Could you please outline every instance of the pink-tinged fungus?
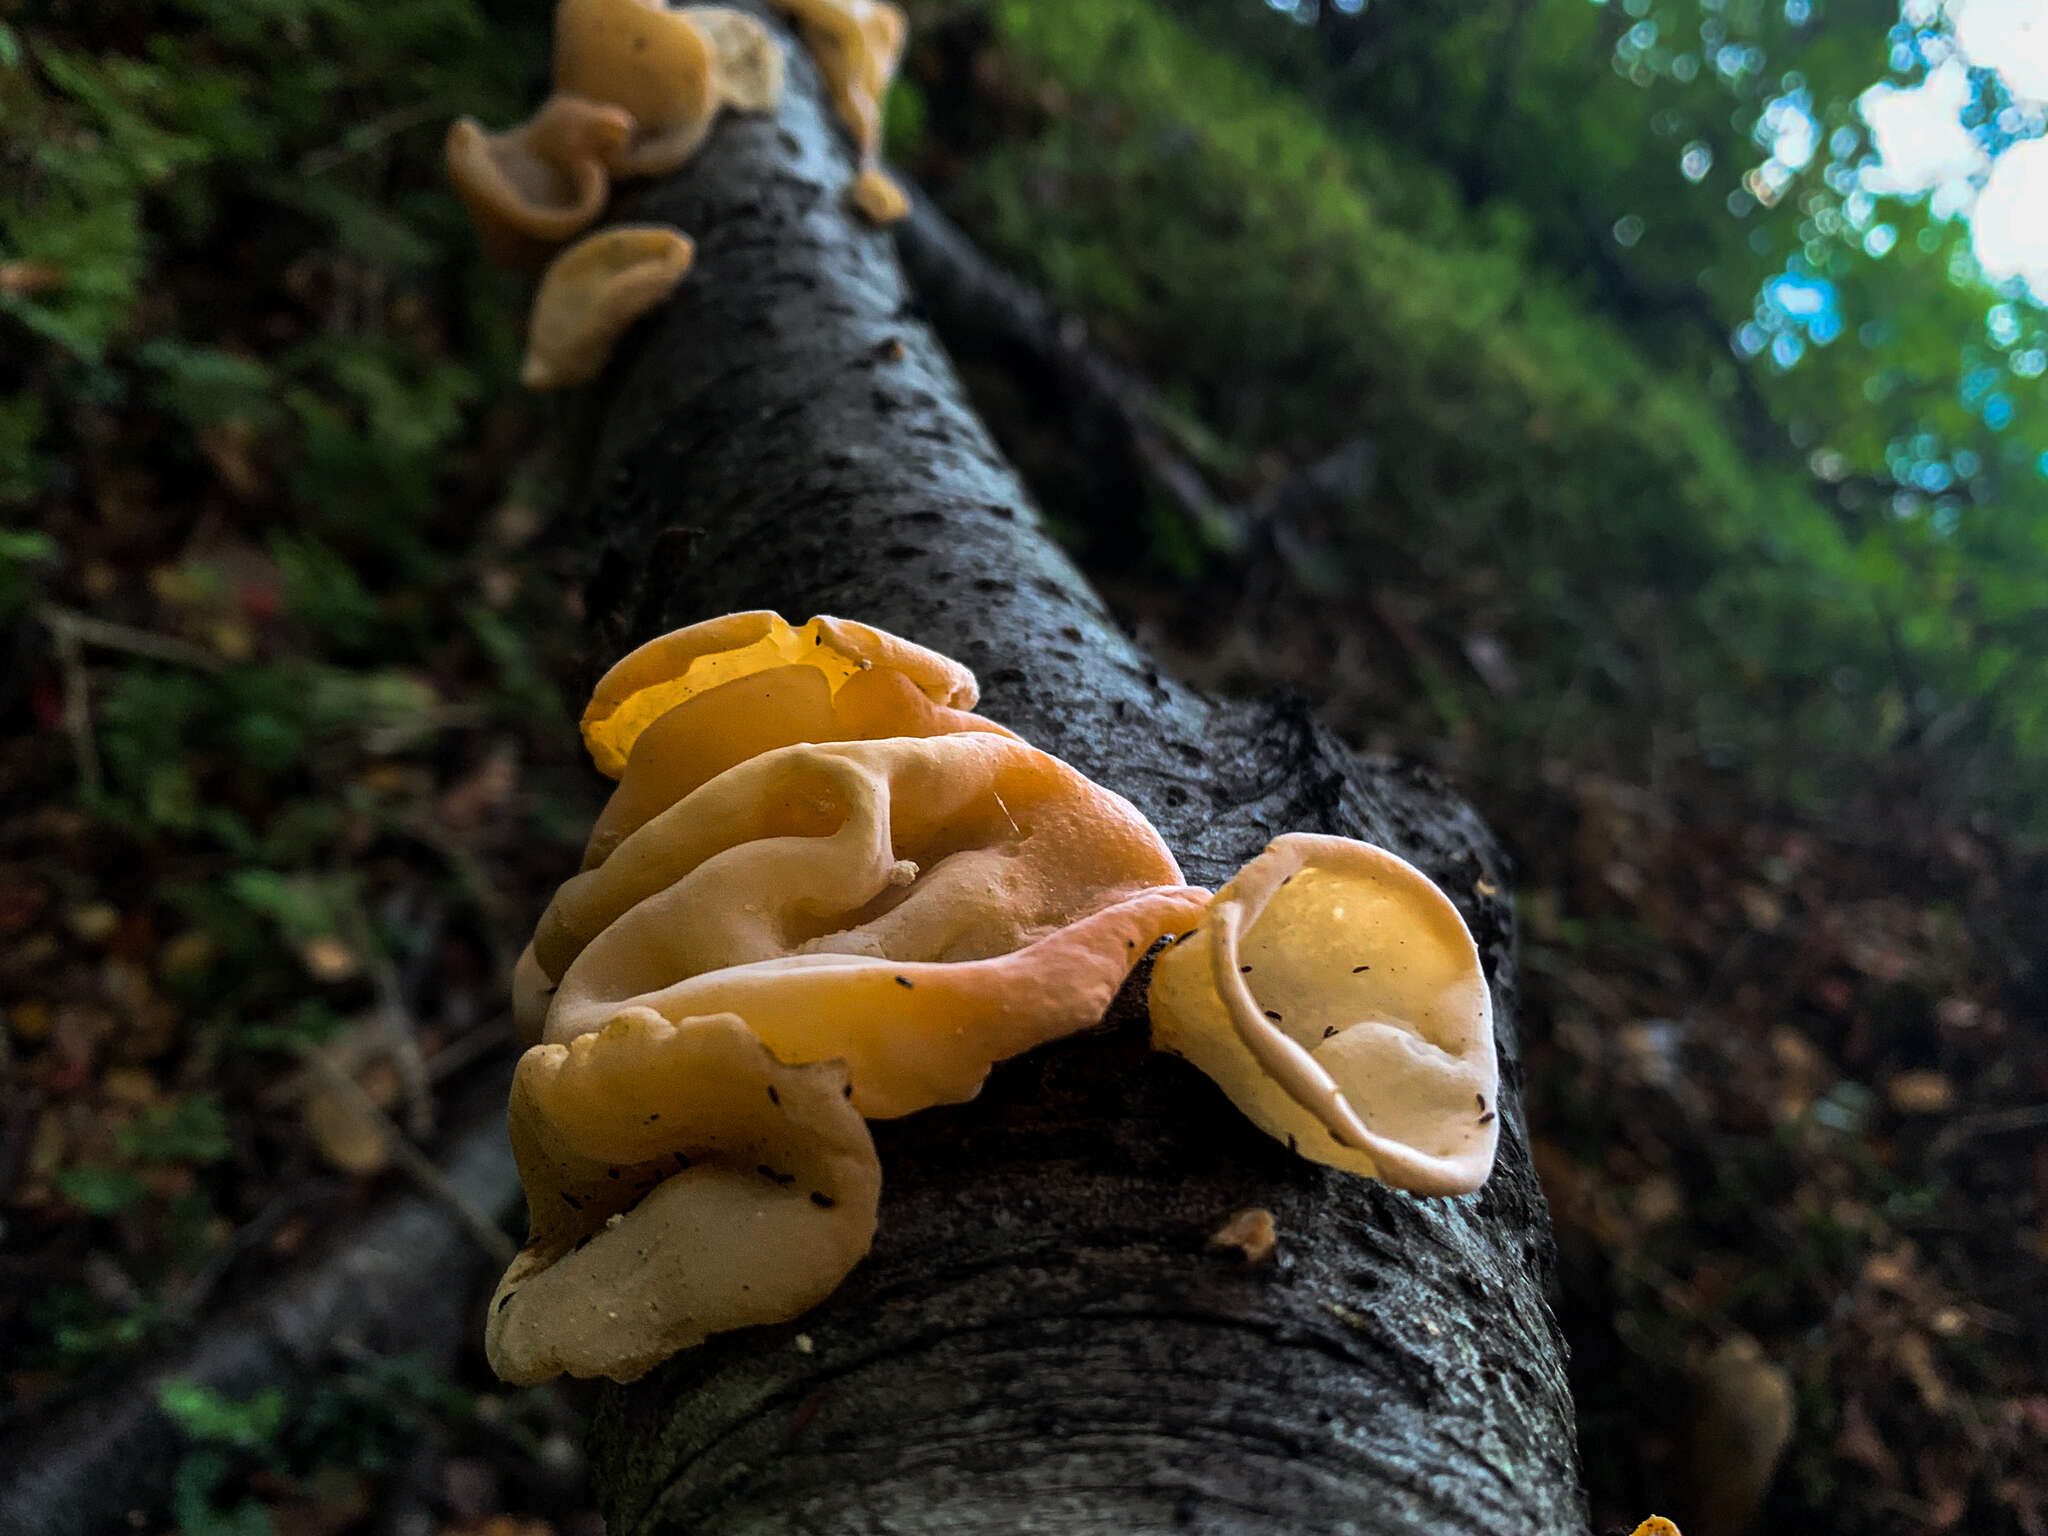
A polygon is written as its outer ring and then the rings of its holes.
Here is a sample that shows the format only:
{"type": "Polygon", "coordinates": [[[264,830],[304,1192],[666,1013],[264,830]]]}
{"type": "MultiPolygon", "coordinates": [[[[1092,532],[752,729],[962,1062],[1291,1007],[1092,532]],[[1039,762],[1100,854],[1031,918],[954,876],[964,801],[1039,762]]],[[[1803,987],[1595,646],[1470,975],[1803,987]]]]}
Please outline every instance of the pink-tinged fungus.
{"type": "Polygon", "coordinates": [[[546,269],[534,301],[521,380],[531,390],[549,390],[588,382],[601,372],[615,343],[634,321],[667,298],[690,268],[694,247],[686,236],[665,226],[616,226],[588,236],[563,251],[546,269]]]}
{"type": "Polygon", "coordinates": [[[846,1094],[846,1073],[838,1062],[785,1065],[737,1017],[717,1016],[666,1020],[635,1012],[572,1041],[529,1049],[516,1069],[509,1132],[529,1203],[529,1238],[490,1301],[485,1347],[494,1370],[506,1381],[533,1384],[561,1373],[628,1381],[714,1332],[790,1320],[822,1301],[867,1251],[874,1233],[881,1174],[869,1130],[846,1094]]]}
{"type": "Polygon", "coordinates": [[[1197,928],[1158,959],[1149,993],[1155,1046],[1183,1056],[1212,1078],[1256,1124],[1311,1159],[1423,1195],[1458,1194],[1478,1189],[1492,1168],[1498,1134],[1498,1076],[1489,993],[1474,942],[1454,905],[1422,872],[1382,848],[1336,837],[1289,833],[1275,840],[1218,893],[1197,928]]]}
{"type": "Polygon", "coordinates": [[[559,90],[617,105],[633,115],[635,130],[609,161],[614,175],[653,176],[676,170],[702,146],[722,106],[765,111],[779,99],[782,61],[771,37],[754,19],[721,7],[672,7],[659,0],[560,0],[555,21],[555,83],[559,90]]]}
{"type": "Polygon", "coordinates": [[[867,626],[821,615],[797,627],[768,611],[728,615],[679,630],[640,647],[616,665],[599,684],[582,724],[586,743],[599,769],[621,780],[592,833],[583,863],[594,868],[628,833],[726,769],[768,750],[787,745],[972,731],[1008,735],[1002,727],[970,712],[977,692],[972,674],[946,657],[867,626]]]}
{"type": "Polygon", "coordinates": [[[888,225],[909,213],[908,197],[879,164],[883,104],[902,57],[908,29],[906,13],[890,0],[771,0],[793,18],[826,83],[839,116],[851,132],[858,154],[858,173],[849,198],[870,222],[888,225]]]}
{"type": "Polygon", "coordinates": [[[891,1116],[973,1097],[993,1063],[1096,1023],[1128,972],[1159,937],[1191,924],[1208,894],[1183,886],[1171,855],[1139,811],[1065,764],[1010,737],[967,733],[777,748],[727,770],[625,836],[602,863],[565,883],[543,917],[534,944],[540,970],[557,982],[542,1037],[562,1043],[623,1017],[736,1013],[783,1061],[846,1060],[857,1107],[870,1116],[891,1116]]]}
{"type": "Polygon", "coordinates": [[[633,117],[622,108],[559,93],[549,99],[529,122],[502,133],[490,134],[475,120],[465,117],[452,124],[443,149],[448,178],[470,213],[488,258],[504,266],[536,266],[548,250],[576,236],[598,217],[610,192],[607,166],[633,132],[633,117]]]}

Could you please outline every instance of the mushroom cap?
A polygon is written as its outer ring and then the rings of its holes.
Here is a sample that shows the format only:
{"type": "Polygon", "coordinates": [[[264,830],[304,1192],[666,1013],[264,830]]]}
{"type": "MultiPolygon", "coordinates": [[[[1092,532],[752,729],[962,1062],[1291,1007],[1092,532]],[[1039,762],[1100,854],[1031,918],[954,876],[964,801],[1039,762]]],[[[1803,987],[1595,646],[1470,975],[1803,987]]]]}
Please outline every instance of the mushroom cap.
{"type": "Polygon", "coordinates": [[[973,732],[1012,736],[1005,728],[968,711],[935,702],[907,673],[884,663],[840,677],[827,669],[832,651],[815,643],[800,661],[775,666],[773,650],[752,653],[764,668],[697,691],[660,715],[636,736],[617,786],[597,820],[585,850],[584,869],[596,868],[628,834],[726,769],[766,751],[788,745],[973,732]]]}
{"type": "Polygon", "coordinates": [[[762,112],[773,110],[780,100],[784,84],[785,62],[781,47],[767,27],[751,14],[720,5],[694,5],[681,8],[709,42],[715,58],[718,96],[724,105],[737,111],[762,112]]]}
{"type": "Polygon", "coordinates": [[[510,1136],[529,1202],[530,1240],[505,1273],[490,1304],[485,1347],[494,1370],[507,1381],[530,1384],[563,1373],[627,1381],[711,1333],[792,1319],[824,1299],[868,1250],[875,1228],[881,1174],[869,1130],[846,1096],[846,1072],[839,1062],[786,1066],[737,1018],[727,1015],[670,1020],[632,1013],[567,1043],[535,1046],[519,1061],[510,1101],[510,1136]]]}
{"type": "Polygon", "coordinates": [[[671,293],[689,269],[695,248],[687,237],[665,226],[614,226],[587,237],[566,249],[548,266],[535,296],[521,378],[529,389],[544,390],[587,382],[601,372],[614,344],[632,323],[671,293]]]}
{"type": "Polygon", "coordinates": [[[611,170],[621,176],[662,175],[683,163],[701,143],[720,104],[716,56],[708,36],[686,13],[655,0],[560,0],[555,17],[554,79],[558,90],[623,107],[635,119],[636,133],[612,158],[611,170]]]}
{"type": "Polygon", "coordinates": [[[674,1020],[712,1012],[735,1012],[785,1061],[845,1058],[862,1112],[889,1116],[973,1096],[993,1062],[1097,1022],[1128,971],[1161,935],[1190,924],[1207,894],[1183,886],[1171,854],[1136,808],[1059,761],[1011,738],[977,733],[782,747],[732,767],[629,834],[600,865],[566,882],[544,915],[534,945],[542,971],[559,980],[543,1038],[563,1042],[640,1009],[674,1020]]]}
{"type": "Polygon", "coordinates": [[[616,663],[599,681],[581,722],[584,741],[601,773],[620,778],[639,735],[668,711],[717,686],[786,665],[801,665],[821,672],[836,695],[852,677],[878,669],[901,674],[935,704],[951,710],[970,711],[979,698],[973,672],[948,657],[865,624],[821,615],[795,627],[770,610],[733,613],[679,629],[643,644],[616,663]]]}
{"type": "Polygon", "coordinates": [[[1155,965],[1149,998],[1155,1046],[1183,1056],[1214,1080],[1257,1125],[1310,1159],[1422,1194],[1461,1194],[1480,1188],[1492,1167],[1498,1132],[1498,1075],[1490,997],[1475,944],[1454,904],[1418,869],[1383,849],[1343,838],[1290,833],[1275,840],[1221,890],[1194,932],[1167,950],[1155,965]]]}
{"type": "Polygon", "coordinates": [[[505,265],[530,265],[545,248],[569,240],[597,218],[610,192],[606,164],[631,135],[634,120],[624,109],[558,93],[550,97],[530,121],[499,134],[490,134],[475,119],[464,117],[451,125],[443,150],[448,179],[469,211],[490,258],[505,265]]]}

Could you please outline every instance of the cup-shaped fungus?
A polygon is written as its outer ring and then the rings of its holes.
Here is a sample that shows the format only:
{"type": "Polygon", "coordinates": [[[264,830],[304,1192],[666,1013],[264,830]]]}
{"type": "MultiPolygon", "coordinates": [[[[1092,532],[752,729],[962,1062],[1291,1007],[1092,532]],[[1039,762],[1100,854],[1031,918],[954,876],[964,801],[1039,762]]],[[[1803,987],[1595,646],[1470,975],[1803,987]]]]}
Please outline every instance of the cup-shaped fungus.
{"type": "Polygon", "coordinates": [[[716,65],[719,97],[726,108],[744,112],[765,112],[773,110],[781,100],[786,66],[781,48],[768,28],[748,13],[721,5],[685,6],[684,14],[692,20],[710,43],[716,65]]]}
{"type": "Polygon", "coordinates": [[[507,1381],[530,1384],[563,1373],[631,1381],[662,1359],[714,1332],[791,1319],[823,1300],[868,1249],[874,1230],[881,1175],[870,1133],[846,1094],[846,1070],[837,1062],[785,1065],[736,1017],[665,1019],[635,1013],[569,1042],[529,1049],[516,1070],[510,1108],[510,1135],[529,1203],[529,1241],[502,1278],[490,1305],[485,1344],[491,1365],[507,1381]]]}
{"type": "Polygon", "coordinates": [[[560,93],[550,98],[530,121],[506,132],[491,135],[474,118],[461,118],[451,126],[443,149],[449,180],[471,214],[488,258],[505,266],[535,265],[546,250],[573,238],[597,218],[610,191],[606,166],[633,133],[633,117],[623,108],[560,93]]]}
{"type": "Polygon", "coordinates": [[[617,339],[642,315],[668,297],[688,271],[695,250],[687,236],[665,226],[616,226],[586,237],[562,252],[546,269],[534,301],[521,380],[530,389],[545,390],[589,382],[601,372],[617,339]]]}
{"type": "Polygon", "coordinates": [[[636,131],[611,159],[613,173],[623,176],[663,175],[683,164],[701,147],[721,106],[763,111],[779,100],[782,64],[773,40],[754,18],[722,8],[671,7],[660,0],[560,0],[555,23],[555,78],[557,89],[624,107],[633,117],[636,131]]]}
{"type": "Polygon", "coordinates": [[[1129,970],[1160,936],[1191,923],[1208,896],[1186,886],[1159,835],[1133,806],[1058,760],[1008,737],[977,733],[782,747],[732,767],[629,833],[602,863],[565,883],[543,917],[533,945],[540,972],[556,983],[542,1038],[563,1043],[627,1015],[678,1019],[733,1012],[783,1061],[846,1060],[856,1106],[869,1116],[891,1116],[972,1097],[994,1062],[1096,1023],[1129,970]]]}
{"type": "Polygon", "coordinates": [[[787,745],[975,731],[1009,736],[1004,728],[970,712],[978,694],[971,672],[942,655],[862,624],[821,616],[795,627],[770,611],[726,615],[662,636],[629,654],[600,681],[582,723],[586,743],[600,770],[621,780],[593,830],[583,865],[595,867],[633,830],[727,768],[765,751],[787,745]]]}
{"type": "Polygon", "coordinates": [[[836,111],[850,130],[858,152],[858,174],[849,197],[870,222],[886,225],[902,218],[910,211],[907,195],[879,166],[883,102],[899,65],[907,35],[907,16],[892,0],[772,0],[794,18],[830,92],[836,111]]]}
{"type": "Polygon", "coordinates": [[[1456,1194],[1478,1189],[1491,1169],[1497,1138],[1497,1065],[1489,994],[1474,941],[1453,903],[1416,868],[1381,848],[1335,837],[1290,833],[1275,840],[1219,892],[1194,932],[1167,950],[1156,963],[1149,996],[1155,1046],[1183,1056],[1212,1078],[1255,1123],[1308,1158],[1421,1194],[1456,1194]]]}

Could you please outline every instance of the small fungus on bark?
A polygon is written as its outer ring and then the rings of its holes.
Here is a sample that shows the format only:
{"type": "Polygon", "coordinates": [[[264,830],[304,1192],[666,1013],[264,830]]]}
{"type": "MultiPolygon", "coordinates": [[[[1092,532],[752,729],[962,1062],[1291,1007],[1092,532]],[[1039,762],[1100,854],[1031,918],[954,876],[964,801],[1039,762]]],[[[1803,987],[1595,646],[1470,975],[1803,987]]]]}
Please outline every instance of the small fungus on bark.
{"type": "Polygon", "coordinates": [[[634,321],[668,297],[689,269],[695,251],[690,239],[666,226],[614,226],[587,237],[564,250],[546,269],[535,297],[521,379],[529,389],[546,390],[588,382],[601,372],[615,343],[634,321]]]}
{"type": "Polygon", "coordinates": [[[890,0],[771,0],[794,19],[826,83],[839,116],[852,133],[858,153],[858,172],[849,196],[855,207],[873,224],[890,224],[906,216],[911,205],[905,192],[879,165],[883,102],[902,58],[908,27],[906,13],[890,0]]]}
{"type": "Polygon", "coordinates": [[[634,133],[613,155],[609,167],[618,176],[661,176],[681,166],[702,146],[721,107],[766,111],[779,99],[783,63],[772,39],[754,18],[719,7],[673,7],[660,0],[562,0],[556,12],[554,65],[556,89],[623,107],[634,119],[634,133]]]}
{"type": "Polygon", "coordinates": [[[571,1041],[529,1049],[518,1066],[510,1099],[510,1135],[529,1203],[529,1239],[496,1288],[488,1314],[485,1348],[494,1370],[507,1381],[531,1384],[562,1373],[627,1381],[711,1333],[793,1318],[825,1298],[868,1250],[875,1228],[881,1173],[869,1129],[844,1093],[845,1069],[837,1062],[785,1065],[736,1017],[720,1015],[669,1021],[636,1012],[571,1041]]]}
{"type": "Polygon", "coordinates": [[[1260,1127],[1311,1159],[1421,1194],[1458,1194],[1477,1190],[1491,1171],[1498,1134],[1498,1076],[1490,999],[1476,947],[1456,907],[1422,872],[1382,848],[1336,837],[1291,833],[1276,839],[1222,889],[1192,934],[1166,951],[1156,963],[1149,996],[1155,1044],[1201,1068],[1260,1127]]]}
{"type": "Polygon", "coordinates": [[[633,132],[633,116],[622,108],[559,93],[549,98],[529,122],[501,133],[489,133],[473,118],[463,117],[451,125],[444,146],[445,171],[476,225],[487,258],[502,266],[537,266],[546,252],[579,234],[600,215],[610,191],[607,166],[633,132]]]}
{"type": "Polygon", "coordinates": [[[717,65],[720,98],[728,109],[746,112],[770,112],[779,104],[784,84],[785,62],[781,47],[767,27],[747,13],[722,5],[687,6],[684,13],[696,24],[710,42],[717,65]]]}

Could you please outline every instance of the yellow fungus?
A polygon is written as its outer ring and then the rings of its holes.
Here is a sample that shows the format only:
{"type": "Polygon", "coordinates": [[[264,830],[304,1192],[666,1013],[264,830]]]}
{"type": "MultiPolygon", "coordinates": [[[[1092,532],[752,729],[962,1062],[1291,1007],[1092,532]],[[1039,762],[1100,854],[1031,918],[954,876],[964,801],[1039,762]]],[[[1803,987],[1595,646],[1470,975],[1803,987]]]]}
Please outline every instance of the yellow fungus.
{"type": "Polygon", "coordinates": [[[577,235],[598,217],[610,192],[607,165],[631,135],[634,119],[622,108],[557,93],[526,124],[492,135],[472,118],[461,118],[450,127],[444,150],[447,175],[477,227],[487,257],[503,266],[534,266],[548,250],[577,235]]]}
{"type": "Polygon", "coordinates": [[[546,390],[588,382],[601,372],[614,344],[636,319],[667,298],[690,268],[694,248],[685,235],[664,226],[616,226],[587,237],[564,250],[546,269],[534,302],[521,378],[529,389],[546,390]]]}

